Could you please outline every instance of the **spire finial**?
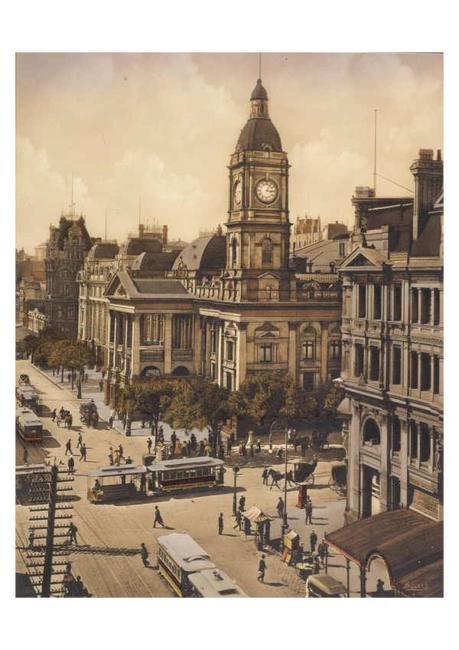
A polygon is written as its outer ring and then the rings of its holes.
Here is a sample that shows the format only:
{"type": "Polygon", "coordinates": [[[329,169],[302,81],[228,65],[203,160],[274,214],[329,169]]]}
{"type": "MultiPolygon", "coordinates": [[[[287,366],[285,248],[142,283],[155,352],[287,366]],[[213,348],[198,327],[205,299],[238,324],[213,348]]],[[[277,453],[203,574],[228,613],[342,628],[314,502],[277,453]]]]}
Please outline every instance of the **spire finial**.
{"type": "Polygon", "coordinates": [[[258,57],[258,69],[259,67],[258,74],[258,78],[261,82],[261,52],[259,52],[258,57]]]}

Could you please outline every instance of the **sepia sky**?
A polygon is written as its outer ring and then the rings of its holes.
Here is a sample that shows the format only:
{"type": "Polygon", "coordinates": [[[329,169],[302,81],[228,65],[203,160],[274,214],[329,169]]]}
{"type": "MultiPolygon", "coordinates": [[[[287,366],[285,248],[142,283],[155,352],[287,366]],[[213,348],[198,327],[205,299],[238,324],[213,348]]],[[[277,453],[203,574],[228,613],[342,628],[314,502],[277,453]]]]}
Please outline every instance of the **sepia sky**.
{"type": "MultiPolygon", "coordinates": [[[[191,240],[201,230],[212,229],[227,219],[228,161],[249,113],[249,97],[258,77],[258,54],[18,54],[16,75],[17,97],[16,120],[17,142],[17,246],[32,252],[34,246],[46,240],[50,223],[57,224],[62,210],[69,208],[73,173],[76,211],[84,213],[91,236],[103,236],[106,210],[109,238],[123,239],[137,228],[140,197],[143,222],[168,223],[171,237],[191,240]]],[[[378,109],[378,173],[412,189],[409,167],[419,148],[442,148],[442,56],[438,54],[269,54],[262,55],[262,78],[270,98],[270,113],[290,162],[290,218],[307,213],[322,216],[324,223],[337,220],[352,221],[351,195],[355,186],[372,184],[374,108],[378,109]]],[[[377,194],[390,196],[410,194],[379,178],[377,194]]]]}

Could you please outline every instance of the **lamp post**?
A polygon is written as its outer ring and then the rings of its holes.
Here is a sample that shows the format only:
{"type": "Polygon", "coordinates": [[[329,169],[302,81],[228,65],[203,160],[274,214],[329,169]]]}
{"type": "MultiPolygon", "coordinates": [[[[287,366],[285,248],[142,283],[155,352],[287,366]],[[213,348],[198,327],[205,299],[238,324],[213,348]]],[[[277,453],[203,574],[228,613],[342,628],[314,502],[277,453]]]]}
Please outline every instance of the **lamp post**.
{"type": "Polygon", "coordinates": [[[283,519],[282,534],[284,534],[288,528],[287,507],[287,469],[288,461],[287,463],[288,440],[288,430],[286,426],[285,431],[285,454],[284,477],[284,510],[283,519]]]}
{"type": "Polygon", "coordinates": [[[238,465],[234,465],[232,469],[233,471],[234,482],[233,503],[233,515],[236,516],[237,510],[237,494],[236,490],[237,482],[237,475],[240,469],[238,465]]]}

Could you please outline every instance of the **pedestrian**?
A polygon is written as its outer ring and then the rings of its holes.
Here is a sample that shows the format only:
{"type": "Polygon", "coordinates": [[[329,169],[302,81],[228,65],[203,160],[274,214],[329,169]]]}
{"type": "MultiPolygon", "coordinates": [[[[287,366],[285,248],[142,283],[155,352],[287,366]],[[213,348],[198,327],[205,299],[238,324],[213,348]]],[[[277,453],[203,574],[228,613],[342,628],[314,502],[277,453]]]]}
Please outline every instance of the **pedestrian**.
{"type": "Polygon", "coordinates": [[[76,535],[78,531],[78,529],[76,525],[72,522],[71,522],[68,529],[67,533],[69,537],[69,544],[73,543],[78,544],[76,535]]]}
{"type": "Polygon", "coordinates": [[[268,485],[268,483],[269,471],[267,467],[265,467],[262,473],[263,486],[264,485],[268,485]]]}
{"type": "Polygon", "coordinates": [[[87,461],[87,449],[85,444],[84,442],[81,446],[80,451],[80,461],[87,461]]]}
{"type": "Polygon", "coordinates": [[[232,529],[236,529],[241,530],[242,528],[242,514],[240,510],[237,510],[235,516],[235,524],[232,529]]]}
{"type": "Polygon", "coordinates": [[[152,439],[149,437],[148,436],[147,443],[148,452],[149,454],[151,453],[152,443],[152,439]]]}
{"type": "Polygon", "coordinates": [[[253,458],[254,456],[254,447],[253,443],[251,443],[249,449],[250,453],[250,457],[253,458]]]}
{"type": "Polygon", "coordinates": [[[68,373],[67,376],[68,383],[70,383],[72,377],[71,373],[68,373]]]}
{"type": "Polygon", "coordinates": [[[99,382],[99,389],[101,393],[103,390],[103,381],[102,378],[99,382]]]}
{"type": "Polygon", "coordinates": [[[281,496],[279,499],[277,505],[277,510],[279,518],[282,518],[284,513],[284,502],[281,496]]]}
{"type": "Polygon", "coordinates": [[[121,461],[121,458],[125,458],[124,457],[123,453],[124,451],[122,444],[120,443],[118,447],[119,457],[121,461]]]}
{"type": "Polygon", "coordinates": [[[264,582],[265,575],[266,569],[265,555],[262,555],[259,563],[257,580],[260,582],[264,582]]]}
{"type": "Polygon", "coordinates": [[[56,409],[55,407],[52,412],[51,419],[52,417],[52,422],[54,422],[56,418],[57,414],[56,409]]]}
{"type": "Polygon", "coordinates": [[[321,565],[319,556],[318,554],[314,557],[313,562],[313,574],[318,574],[320,573],[321,565]]]}
{"type": "Polygon", "coordinates": [[[67,425],[69,429],[72,427],[73,422],[73,418],[71,414],[69,412],[69,415],[67,417],[67,425]]]}
{"type": "Polygon", "coordinates": [[[129,456],[125,459],[125,463],[127,464],[131,464],[133,463],[132,458],[128,455],[129,456]]]}
{"type": "Polygon", "coordinates": [[[281,461],[282,461],[283,455],[283,450],[280,446],[277,452],[277,458],[281,461]]]}
{"type": "Polygon", "coordinates": [[[34,530],[32,529],[29,534],[29,548],[34,548],[34,543],[35,537],[34,530]]]}
{"type": "Polygon", "coordinates": [[[110,415],[108,422],[109,424],[109,428],[113,428],[113,424],[114,420],[113,415],[110,415]]]}
{"type": "Polygon", "coordinates": [[[239,510],[242,512],[246,511],[245,510],[245,504],[246,500],[244,496],[241,496],[239,500],[239,510]]]}
{"type": "Polygon", "coordinates": [[[250,520],[246,517],[244,517],[244,532],[247,538],[251,533],[251,524],[250,520]]]}
{"type": "Polygon", "coordinates": [[[141,543],[140,552],[141,557],[144,567],[149,567],[150,565],[149,558],[149,554],[144,543],[143,542],[141,543]]]}
{"type": "Polygon", "coordinates": [[[28,450],[26,446],[24,446],[23,451],[23,461],[24,465],[28,464],[28,458],[29,454],[28,450]]]}
{"type": "Polygon", "coordinates": [[[70,456],[68,460],[68,468],[69,472],[73,473],[74,471],[75,462],[73,456],[70,456]]]}
{"type": "Polygon", "coordinates": [[[318,554],[320,558],[323,567],[327,566],[326,565],[326,559],[328,555],[328,545],[325,540],[324,538],[318,546],[318,554]]]}
{"type": "Polygon", "coordinates": [[[81,431],[80,433],[79,431],[77,443],[76,447],[80,449],[83,443],[83,439],[81,431]]]}
{"type": "Polygon", "coordinates": [[[312,524],[312,520],[313,506],[311,499],[307,497],[305,508],[305,523],[308,524],[312,524]]]}
{"type": "Polygon", "coordinates": [[[231,456],[232,450],[231,440],[229,436],[226,439],[226,452],[227,456],[231,456]]]}
{"type": "Polygon", "coordinates": [[[269,451],[272,452],[273,444],[273,435],[271,431],[269,434],[268,440],[269,446],[269,451]]]}
{"type": "Polygon", "coordinates": [[[114,463],[119,466],[120,464],[119,449],[115,449],[113,453],[114,453],[114,463]]]}
{"type": "Polygon", "coordinates": [[[65,445],[65,454],[66,456],[68,451],[72,456],[73,454],[71,447],[71,439],[69,438],[65,445]]]}
{"type": "Polygon", "coordinates": [[[311,553],[314,553],[316,548],[317,540],[318,539],[316,534],[314,530],[313,530],[310,535],[310,545],[311,553]]]}
{"type": "Polygon", "coordinates": [[[156,524],[158,524],[165,528],[165,524],[164,523],[158,506],[156,504],[155,508],[154,519],[153,527],[156,528],[156,524]]]}
{"type": "Polygon", "coordinates": [[[261,453],[261,440],[259,439],[257,439],[256,447],[256,451],[257,453],[261,453]]]}
{"type": "Polygon", "coordinates": [[[114,465],[114,461],[113,452],[111,448],[108,455],[109,463],[112,467],[114,465]]]}
{"type": "Polygon", "coordinates": [[[224,522],[223,513],[220,513],[218,519],[218,534],[221,535],[223,534],[224,524],[224,522]]]}

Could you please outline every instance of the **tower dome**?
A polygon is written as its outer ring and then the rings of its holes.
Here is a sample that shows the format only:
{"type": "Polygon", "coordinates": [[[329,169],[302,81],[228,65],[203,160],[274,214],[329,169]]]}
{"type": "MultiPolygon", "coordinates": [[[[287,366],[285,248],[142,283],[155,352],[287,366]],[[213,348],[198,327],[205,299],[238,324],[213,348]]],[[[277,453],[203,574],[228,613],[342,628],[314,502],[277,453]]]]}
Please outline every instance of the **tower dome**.
{"type": "Polygon", "coordinates": [[[250,117],[241,132],[236,147],[236,152],[250,150],[282,152],[282,146],[280,137],[276,128],[273,124],[269,116],[268,105],[268,94],[262,83],[261,79],[258,79],[250,98],[251,104],[251,112],[250,117]]]}

